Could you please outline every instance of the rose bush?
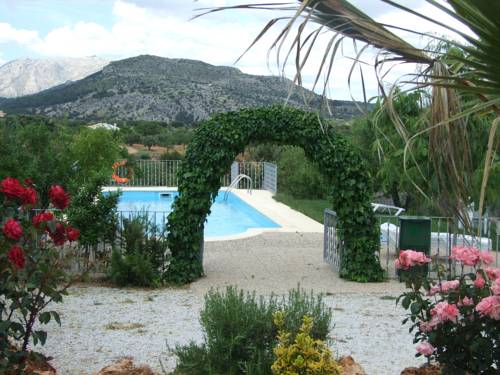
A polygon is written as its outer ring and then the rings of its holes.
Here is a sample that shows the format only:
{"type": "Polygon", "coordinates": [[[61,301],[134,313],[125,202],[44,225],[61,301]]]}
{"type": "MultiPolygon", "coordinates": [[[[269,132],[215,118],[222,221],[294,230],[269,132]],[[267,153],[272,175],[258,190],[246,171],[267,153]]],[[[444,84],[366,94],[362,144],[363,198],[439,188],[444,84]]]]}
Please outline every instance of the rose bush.
{"type": "Polygon", "coordinates": [[[55,186],[50,189],[49,198],[53,207],[58,209],[53,212],[43,211],[35,214],[34,210],[38,200],[38,194],[31,181],[25,181],[24,187],[17,179],[8,177],[0,182],[0,268],[0,373],[11,374],[23,373],[25,364],[30,357],[37,357],[38,354],[30,350],[30,345],[45,344],[47,333],[40,329],[40,324],[45,324],[53,319],[60,323],[59,315],[54,311],[45,311],[51,302],[61,302],[71,281],[64,269],[60,251],[55,247],[78,239],[79,231],[62,221],[63,211],[69,204],[69,196],[61,186],[55,186]]]}
{"type": "MultiPolygon", "coordinates": [[[[418,356],[425,356],[440,363],[443,374],[498,374],[500,367],[500,269],[487,267],[494,261],[491,252],[480,251],[474,247],[454,247],[450,258],[461,266],[460,275],[445,280],[443,269],[437,269],[437,280],[430,279],[425,274],[412,272],[403,273],[407,285],[411,290],[401,295],[397,300],[409,313],[403,324],[411,321],[410,332],[415,332],[414,343],[418,344],[416,348],[418,356]],[[465,272],[468,267],[471,272],[465,272]]],[[[422,253],[417,256],[413,250],[401,251],[396,263],[396,268],[407,270],[432,261],[422,253]]]]}

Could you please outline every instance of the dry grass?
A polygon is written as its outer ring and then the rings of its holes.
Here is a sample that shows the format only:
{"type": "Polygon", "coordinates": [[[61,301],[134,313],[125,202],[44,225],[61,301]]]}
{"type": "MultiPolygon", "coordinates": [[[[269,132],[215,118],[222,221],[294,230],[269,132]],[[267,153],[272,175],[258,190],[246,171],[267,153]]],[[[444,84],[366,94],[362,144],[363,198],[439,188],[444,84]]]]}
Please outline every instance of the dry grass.
{"type": "Polygon", "coordinates": [[[140,323],[126,323],[116,322],[112,322],[107,324],[104,328],[107,330],[130,330],[143,328],[146,326],[140,323]]]}

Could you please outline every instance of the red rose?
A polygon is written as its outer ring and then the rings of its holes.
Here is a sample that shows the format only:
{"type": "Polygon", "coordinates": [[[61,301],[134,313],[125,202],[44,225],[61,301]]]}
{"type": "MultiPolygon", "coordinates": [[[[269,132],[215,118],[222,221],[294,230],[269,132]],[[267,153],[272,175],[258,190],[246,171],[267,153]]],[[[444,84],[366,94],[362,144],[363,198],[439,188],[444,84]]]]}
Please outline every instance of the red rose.
{"type": "Polygon", "coordinates": [[[65,231],[65,229],[62,223],[56,223],[55,227],[55,231],[49,231],[49,235],[56,246],[60,246],[64,244],[66,240],[65,231]]]}
{"type": "Polygon", "coordinates": [[[7,253],[7,257],[10,263],[20,269],[24,268],[25,264],[25,256],[24,252],[21,247],[15,245],[10,248],[10,249],[7,253]]]}
{"type": "Polygon", "coordinates": [[[29,178],[26,178],[24,181],[24,185],[27,186],[33,186],[34,184],[33,180],[29,178]]]}
{"type": "Polygon", "coordinates": [[[6,178],[0,182],[0,191],[10,198],[22,198],[22,197],[24,193],[25,189],[20,183],[17,179],[9,177],[6,178]]]}
{"type": "Polygon", "coordinates": [[[46,212],[44,211],[34,216],[32,220],[34,226],[38,229],[40,228],[41,223],[51,221],[54,219],[54,216],[52,212],[46,212]]]}
{"type": "Polygon", "coordinates": [[[77,240],[80,234],[80,231],[77,229],[70,226],[66,227],[66,233],[68,240],[72,242],[77,240]]]}
{"type": "Polygon", "coordinates": [[[69,196],[64,190],[61,186],[57,185],[50,187],[49,193],[49,197],[52,203],[56,208],[63,209],[67,208],[69,204],[69,196]]]}
{"type": "Polygon", "coordinates": [[[23,230],[21,226],[17,221],[12,218],[9,218],[4,225],[2,229],[3,232],[6,237],[13,240],[18,240],[22,237],[23,233],[23,230]]]}
{"type": "Polygon", "coordinates": [[[37,200],[37,194],[36,190],[30,187],[25,189],[23,194],[22,197],[22,205],[25,206],[29,205],[33,206],[36,204],[37,200]]]}

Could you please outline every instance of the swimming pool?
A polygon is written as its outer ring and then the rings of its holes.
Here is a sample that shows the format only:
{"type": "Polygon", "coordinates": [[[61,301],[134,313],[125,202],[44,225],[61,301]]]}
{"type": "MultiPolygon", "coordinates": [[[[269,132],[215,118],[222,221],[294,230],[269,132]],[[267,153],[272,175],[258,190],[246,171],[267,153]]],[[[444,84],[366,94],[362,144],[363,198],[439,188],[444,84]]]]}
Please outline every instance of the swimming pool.
{"type": "MultiPolygon", "coordinates": [[[[279,228],[280,226],[272,220],[232,193],[228,193],[227,200],[224,200],[224,191],[221,191],[212,205],[211,212],[205,225],[204,232],[205,238],[230,236],[244,233],[250,229],[255,228],[279,228]]],[[[168,214],[172,211],[172,205],[175,199],[178,195],[178,192],[173,190],[155,191],[136,190],[132,191],[123,190],[117,208],[120,215],[130,216],[136,213],[147,212],[149,217],[153,219],[158,225],[162,225],[166,224],[168,214]]]]}

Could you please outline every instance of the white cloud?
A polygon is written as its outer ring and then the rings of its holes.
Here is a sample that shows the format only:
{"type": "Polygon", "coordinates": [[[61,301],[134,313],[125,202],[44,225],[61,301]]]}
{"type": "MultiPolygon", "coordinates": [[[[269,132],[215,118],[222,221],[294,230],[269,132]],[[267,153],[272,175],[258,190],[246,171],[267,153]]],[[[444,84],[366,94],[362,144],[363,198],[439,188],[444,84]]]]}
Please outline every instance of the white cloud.
{"type": "MultiPolygon", "coordinates": [[[[169,0],[168,4],[151,0],[116,0],[113,5],[111,26],[107,27],[83,20],[76,23],[54,29],[41,38],[36,31],[16,29],[9,25],[0,23],[0,42],[13,41],[26,46],[41,55],[78,57],[94,55],[117,59],[143,54],[150,54],[169,57],[198,59],[216,65],[231,65],[250,44],[269,19],[285,14],[278,12],[241,10],[212,14],[190,21],[194,8],[234,5],[243,2],[239,0],[200,0],[196,2],[184,0],[169,0]]],[[[443,30],[400,11],[388,11],[388,6],[375,6],[374,0],[354,0],[357,5],[381,22],[395,23],[413,30],[428,31],[443,34],[443,30]]],[[[280,26],[275,26],[236,66],[248,74],[278,74],[274,54],[270,55],[270,70],[266,64],[268,48],[278,33],[280,26]]],[[[333,98],[349,99],[352,91],[356,99],[361,99],[361,84],[358,73],[353,74],[350,91],[347,82],[352,60],[340,57],[340,52],[334,66],[330,89],[333,98]]],[[[311,89],[325,47],[331,35],[327,34],[321,36],[303,71],[304,85],[311,89]]],[[[364,67],[365,84],[369,96],[377,94],[377,81],[372,67],[364,67]]],[[[422,0],[407,0],[407,5],[427,13],[437,11],[422,0]]],[[[414,66],[407,67],[397,66],[387,79],[389,83],[402,74],[414,71],[414,66]]],[[[356,55],[351,43],[345,43],[342,53],[352,58],[356,55]]],[[[289,79],[294,77],[295,70],[291,64],[285,71],[289,79]]],[[[375,55],[373,51],[364,55],[365,59],[372,63],[375,55]]],[[[423,43],[419,37],[410,36],[415,44],[423,43]]],[[[248,0],[258,3],[262,0],[248,0]]],[[[294,63],[294,55],[289,60],[294,63]]],[[[322,91],[320,83],[317,91],[322,91]]]]}
{"type": "Polygon", "coordinates": [[[26,45],[34,42],[38,40],[38,32],[30,30],[21,29],[17,29],[12,26],[8,23],[0,22],[0,43],[8,43],[12,42],[17,43],[22,45],[26,45]]]}

